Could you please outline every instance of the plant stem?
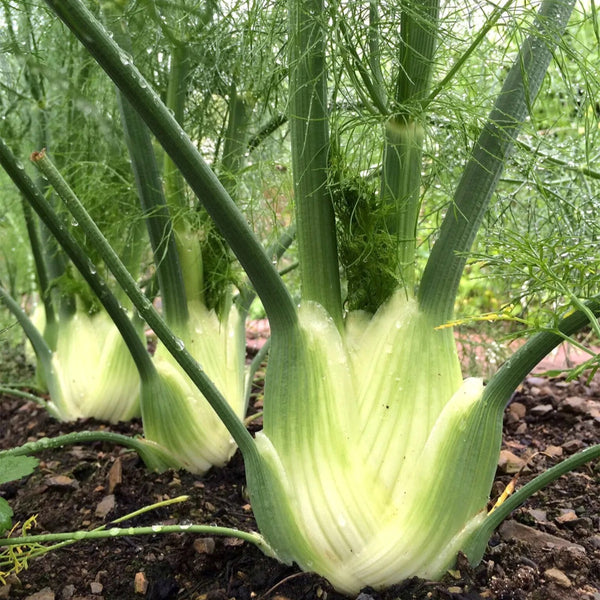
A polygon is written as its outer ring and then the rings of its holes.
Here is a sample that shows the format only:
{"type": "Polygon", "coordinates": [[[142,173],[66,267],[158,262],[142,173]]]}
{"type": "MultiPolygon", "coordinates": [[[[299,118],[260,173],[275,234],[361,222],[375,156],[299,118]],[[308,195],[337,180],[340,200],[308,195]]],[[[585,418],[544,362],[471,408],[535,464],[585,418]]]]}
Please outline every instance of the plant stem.
{"type": "MultiPolygon", "coordinates": [[[[189,316],[186,298],[186,288],[176,245],[172,222],[163,187],[162,181],[149,131],[144,122],[121,92],[117,88],[117,98],[127,146],[135,179],[138,195],[143,211],[153,253],[157,277],[160,289],[163,313],[168,324],[172,326],[186,323],[189,316]]],[[[131,41],[121,14],[110,14],[111,18],[121,17],[118,24],[112,28],[114,39],[129,52],[131,48],[131,41]]],[[[169,179],[165,173],[165,189],[169,179]]],[[[116,12],[113,8],[110,12],[116,12]]]]}
{"type": "Polygon", "coordinates": [[[539,157],[546,162],[563,167],[565,171],[569,171],[589,177],[593,179],[600,180],[600,171],[583,164],[575,164],[569,161],[552,156],[520,140],[516,142],[519,147],[539,157]]]}
{"type": "Polygon", "coordinates": [[[104,442],[121,446],[134,450],[142,459],[148,468],[162,471],[174,464],[174,460],[166,449],[153,442],[137,437],[132,437],[107,431],[84,431],[75,432],[52,438],[42,438],[33,442],[29,442],[17,447],[6,450],[0,452],[0,456],[28,456],[49,450],[77,444],[99,442],[104,442]]]}
{"type": "Polygon", "coordinates": [[[118,101],[122,118],[126,143],[129,151],[133,171],[153,253],[155,266],[165,319],[170,325],[186,323],[188,317],[185,286],[168,207],[162,189],[162,184],[151,141],[147,128],[127,99],[118,91],[118,101]]]}
{"type": "Polygon", "coordinates": [[[257,546],[266,556],[275,556],[274,551],[259,533],[242,531],[233,528],[203,525],[152,525],[152,526],[119,528],[115,527],[100,530],[67,532],[50,534],[32,535],[21,537],[0,539],[0,546],[22,546],[47,542],[94,540],[130,536],[182,533],[209,535],[238,538],[257,546]]]}
{"type": "Polygon", "coordinates": [[[329,147],[329,138],[324,38],[325,18],[322,0],[289,0],[290,96],[289,110],[294,188],[294,201],[303,299],[317,302],[324,307],[340,328],[342,321],[342,309],[334,214],[332,202],[327,191],[327,171],[329,147]]]}
{"type": "Polygon", "coordinates": [[[387,114],[388,103],[383,74],[381,68],[380,29],[380,21],[378,7],[378,0],[369,0],[369,21],[368,25],[369,31],[369,52],[368,61],[374,82],[378,89],[381,97],[381,103],[385,110],[382,114],[387,114]]]}
{"type": "MultiPolygon", "coordinates": [[[[184,112],[191,65],[188,46],[183,42],[173,40],[169,78],[167,87],[166,104],[167,108],[173,112],[173,116],[179,124],[183,123],[184,112]]],[[[170,208],[178,210],[186,209],[185,196],[185,183],[181,174],[169,156],[165,154],[164,163],[165,192],[170,208]]]]}
{"type": "Polygon", "coordinates": [[[46,322],[45,325],[44,338],[50,349],[54,350],[56,346],[58,331],[57,315],[52,300],[52,296],[50,286],[50,280],[44,255],[43,246],[38,226],[38,222],[34,216],[31,206],[23,199],[22,206],[35,267],[40,297],[44,307],[45,317],[46,322]]]}
{"type": "Polygon", "coordinates": [[[225,187],[233,198],[236,198],[235,189],[237,180],[244,165],[247,148],[249,118],[252,112],[251,103],[242,95],[238,94],[236,84],[232,83],[229,89],[228,108],[228,120],[223,147],[221,166],[221,179],[225,187]]]}
{"type": "Polygon", "coordinates": [[[600,444],[596,444],[574,455],[545,471],[526,484],[491,512],[462,550],[467,556],[472,564],[478,564],[483,556],[488,542],[495,528],[513,511],[525,502],[528,498],[560,477],[595,459],[600,458],[600,444]]]}
{"type": "Polygon", "coordinates": [[[6,386],[2,385],[0,388],[0,392],[2,393],[24,398],[37,404],[40,406],[55,418],[59,419],[59,415],[54,409],[47,401],[42,398],[30,393],[21,390],[6,386]]]}
{"type": "Polygon", "coordinates": [[[238,209],[222,185],[202,158],[195,146],[131,61],[131,57],[121,50],[80,0],[46,0],[47,4],[73,32],[128,99],[178,167],[192,189],[206,208],[252,281],[270,318],[273,330],[285,330],[296,322],[296,310],[291,297],[243,215],[238,209]]]}
{"type": "Polygon", "coordinates": [[[568,336],[577,332],[590,323],[588,310],[596,316],[600,316],[600,295],[584,303],[587,311],[577,310],[560,321],[555,330],[543,331],[531,338],[509,358],[488,382],[483,395],[483,401],[496,405],[504,405],[518,386],[529,372],[545,357],[568,336]]]}
{"type": "Polygon", "coordinates": [[[420,284],[419,297],[421,308],[431,314],[439,325],[451,319],[456,295],[467,257],[506,161],[512,150],[521,126],[538,92],[552,57],[553,50],[565,29],[574,5],[574,0],[544,0],[539,11],[531,34],[524,42],[509,72],[499,95],[475,146],[457,187],[452,203],[449,207],[428,261],[420,284]]]}
{"type": "MultiPolygon", "coordinates": [[[[18,304],[8,293],[4,288],[0,287],[0,299],[16,319],[33,347],[44,382],[55,404],[60,407],[62,395],[60,387],[57,383],[52,364],[52,350],[45,339],[18,304]]],[[[34,397],[36,402],[43,405],[53,416],[59,418],[58,412],[53,408],[51,404],[30,395],[32,400],[34,397]]]]}
{"type": "Polygon", "coordinates": [[[381,196],[384,224],[388,234],[395,239],[398,255],[398,274],[408,295],[414,295],[415,272],[416,229],[420,206],[423,132],[420,122],[423,116],[419,108],[419,103],[429,91],[435,49],[437,41],[439,0],[427,0],[423,2],[410,4],[402,13],[401,20],[399,66],[392,116],[386,124],[383,166],[381,180],[381,196]]]}

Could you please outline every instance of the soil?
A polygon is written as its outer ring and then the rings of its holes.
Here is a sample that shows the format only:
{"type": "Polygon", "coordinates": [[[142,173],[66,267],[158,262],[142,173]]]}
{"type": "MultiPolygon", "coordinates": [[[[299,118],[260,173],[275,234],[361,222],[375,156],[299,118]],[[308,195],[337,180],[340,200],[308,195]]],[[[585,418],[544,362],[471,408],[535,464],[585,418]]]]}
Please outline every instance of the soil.
{"type": "MultiPolygon", "coordinates": [[[[155,600],[344,599],[323,579],[269,559],[248,543],[224,538],[207,538],[184,533],[77,543],[42,556],[0,587],[0,598],[36,600],[155,600]]],[[[129,525],[189,523],[215,524],[250,530],[255,526],[245,493],[243,463],[237,454],[226,468],[215,469],[202,479],[184,472],[149,473],[135,454],[99,442],[39,454],[40,468],[24,480],[0,486],[0,494],[10,502],[18,522],[37,514],[37,524],[32,533],[68,531],[94,528],[150,503],[184,494],[191,496],[188,501],[136,517],[129,525]]],[[[363,590],[356,600],[429,599],[600,600],[600,464],[591,464],[560,479],[517,510],[492,538],[482,563],[472,569],[459,557],[457,568],[440,583],[413,579],[386,591],[363,590]]],[[[493,493],[498,496],[519,470],[518,485],[572,453],[600,441],[600,380],[568,382],[531,375],[517,392],[506,411],[504,444],[493,493]]],[[[8,448],[45,436],[54,436],[77,430],[107,428],[106,424],[89,420],[70,424],[56,422],[35,404],[5,395],[0,397],[0,448],[8,448]]],[[[141,433],[139,421],[109,428],[122,433],[141,433]]],[[[21,362],[13,368],[27,369],[21,362]]]]}

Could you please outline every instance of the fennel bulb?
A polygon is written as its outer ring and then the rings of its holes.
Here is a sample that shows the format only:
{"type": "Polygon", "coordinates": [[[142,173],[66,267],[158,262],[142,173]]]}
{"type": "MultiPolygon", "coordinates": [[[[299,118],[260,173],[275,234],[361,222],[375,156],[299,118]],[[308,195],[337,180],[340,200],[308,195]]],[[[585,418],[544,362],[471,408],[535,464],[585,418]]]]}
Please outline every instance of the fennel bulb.
{"type": "MultiPolygon", "coordinates": [[[[164,346],[159,345],[154,356],[154,362],[160,381],[143,390],[142,411],[145,438],[163,447],[174,457],[176,465],[198,474],[206,473],[212,466],[224,466],[234,453],[236,448],[231,435],[201,393],[164,346]]],[[[226,318],[220,321],[214,311],[208,309],[199,301],[188,301],[189,319],[180,333],[181,342],[219,389],[242,420],[246,410],[245,385],[245,336],[240,313],[234,304],[226,318]]]]}
{"type": "Polygon", "coordinates": [[[73,420],[91,417],[112,422],[125,421],[139,415],[140,378],[134,361],[118,329],[105,311],[100,311],[91,315],[84,310],[78,310],[75,314],[59,323],[56,348],[51,359],[51,374],[44,374],[44,379],[50,389],[51,395],[50,406],[62,420],[73,420]]]}
{"type": "Polygon", "coordinates": [[[262,460],[247,465],[249,489],[259,528],[280,559],[325,576],[338,590],[354,594],[365,586],[386,587],[410,577],[436,578],[452,565],[459,550],[484,519],[500,444],[501,416],[486,410],[481,401],[483,386],[481,379],[462,380],[452,330],[435,330],[416,302],[400,291],[371,318],[361,313],[350,314],[342,335],[319,304],[302,305],[293,336],[273,341],[264,401],[264,429],[256,438],[262,460]]]}

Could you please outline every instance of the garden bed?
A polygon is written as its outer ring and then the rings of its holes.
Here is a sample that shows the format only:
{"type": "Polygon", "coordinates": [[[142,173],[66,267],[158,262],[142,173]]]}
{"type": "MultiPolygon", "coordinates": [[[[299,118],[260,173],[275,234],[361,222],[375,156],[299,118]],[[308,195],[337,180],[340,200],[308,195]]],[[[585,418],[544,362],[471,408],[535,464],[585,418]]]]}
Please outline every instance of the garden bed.
{"type": "MultiPolygon", "coordinates": [[[[0,587],[0,599],[57,600],[187,599],[192,600],[306,599],[341,600],[324,580],[270,560],[249,544],[236,540],[174,534],[78,543],[32,561],[29,568],[0,587]]],[[[20,522],[37,514],[35,533],[91,529],[148,504],[187,493],[189,501],[134,518],[130,525],[193,523],[255,529],[244,486],[244,468],[238,453],[225,469],[215,469],[202,479],[183,472],[149,473],[135,454],[99,443],[42,453],[40,468],[27,479],[0,487],[0,494],[9,500],[20,522]]],[[[495,598],[502,599],[600,599],[600,469],[593,464],[562,478],[518,510],[493,538],[482,563],[474,569],[462,564],[441,583],[411,580],[396,589],[379,592],[364,590],[359,600],[495,598]]],[[[517,470],[522,470],[518,485],[559,460],[591,444],[600,442],[600,382],[570,382],[531,376],[506,410],[504,446],[493,493],[500,494],[517,470]]],[[[103,428],[107,425],[91,421],[72,424],[57,423],[36,405],[6,396],[0,398],[0,444],[3,449],[44,436],[55,436],[76,430],[103,428]]],[[[111,428],[122,433],[141,433],[139,421],[111,428]]]]}

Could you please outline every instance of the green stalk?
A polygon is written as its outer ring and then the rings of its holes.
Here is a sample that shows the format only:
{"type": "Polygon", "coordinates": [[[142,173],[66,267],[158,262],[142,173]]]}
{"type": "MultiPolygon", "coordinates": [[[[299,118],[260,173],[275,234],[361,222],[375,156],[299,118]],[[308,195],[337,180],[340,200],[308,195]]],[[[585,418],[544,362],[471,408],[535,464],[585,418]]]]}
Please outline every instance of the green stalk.
{"type": "Polygon", "coordinates": [[[526,484],[512,495],[496,508],[490,512],[473,536],[462,550],[472,564],[478,564],[481,560],[493,531],[507,518],[509,514],[521,505],[536,492],[546,487],[560,477],[574,470],[587,463],[600,457],[600,443],[586,449],[574,455],[545,471],[526,484]]]}
{"type": "Polygon", "coordinates": [[[538,92],[552,57],[553,50],[565,29],[574,5],[574,0],[544,0],[539,11],[531,34],[524,42],[509,72],[499,95],[475,146],[457,187],[453,201],[444,219],[421,280],[419,292],[419,299],[422,309],[431,314],[439,324],[451,319],[456,295],[467,257],[506,161],[511,152],[520,129],[538,92]]]}
{"type": "MultiPolygon", "coordinates": [[[[204,205],[252,281],[268,314],[274,331],[285,330],[296,322],[297,317],[293,301],[274,267],[267,257],[260,243],[251,230],[246,220],[215,175],[204,161],[193,143],[133,64],[130,56],[121,50],[80,0],[46,0],[47,4],[72,31],[129,100],[175,163],[194,192],[204,205]]],[[[170,344],[175,350],[177,345],[170,344]]]]}
{"type": "Polygon", "coordinates": [[[230,86],[228,106],[228,120],[223,149],[221,164],[221,180],[231,196],[235,199],[235,188],[237,179],[244,165],[247,146],[249,117],[251,113],[251,105],[243,95],[238,95],[235,83],[230,86]]]}
{"type": "MultiPolygon", "coordinates": [[[[290,247],[296,236],[296,227],[293,222],[281,235],[275,242],[266,249],[267,256],[271,257],[273,263],[276,264],[290,247]]],[[[240,285],[240,290],[239,297],[235,300],[238,308],[245,319],[256,296],[256,291],[247,283],[240,285]]],[[[282,276],[290,270],[297,267],[297,262],[286,269],[278,272],[282,276]]]]}
{"type": "MultiPolygon", "coordinates": [[[[166,190],[172,185],[170,173],[165,173],[163,190],[163,182],[149,132],[145,124],[129,102],[117,88],[117,98],[129,154],[148,233],[154,257],[157,278],[161,294],[162,306],[167,322],[172,325],[186,323],[189,315],[186,299],[186,287],[175,239],[172,220],[166,196],[166,190]]],[[[118,7],[109,2],[104,2],[103,8],[114,22],[112,29],[115,41],[127,51],[131,53],[132,43],[123,16],[124,7],[118,7]]],[[[183,182],[180,185],[183,190],[183,182]]]]}
{"type": "Polygon", "coordinates": [[[28,392],[25,392],[19,389],[7,386],[2,385],[0,388],[0,393],[7,394],[26,399],[37,404],[37,405],[41,407],[54,417],[58,419],[59,417],[58,412],[56,412],[52,405],[42,398],[28,392]]]}
{"type": "Polygon", "coordinates": [[[303,299],[317,302],[324,307],[340,328],[342,321],[342,310],[334,211],[327,189],[327,174],[329,141],[324,32],[326,16],[324,12],[322,0],[289,0],[290,95],[289,112],[294,190],[294,201],[303,299]]]}
{"type": "MultiPolygon", "coordinates": [[[[186,301],[199,301],[206,306],[205,283],[204,272],[205,268],[201,244],[196,231],[191,230],[186,215],[188,210],[184,179],[181,173],[169,155],[165,153],[163,165],[165,195],[173,218],[173,228],[178,241],[177,248],[182,271],[184,274],[186,301]]],[[[172,47],[166,97],[166,106],[179,124],[183,124],[191,67],[191,59],[188,44],[180,39],[164,24],[163,20],[157,14],[158,22],[172,47]]],[[[208,7],[207,13],[212,16],[212,8],[208,7]]]]}
{"type": "Polygon", "coordinates": [[[413,296],[415,284],[416,231],[420,205],[423,137],[422,116],[417,110],[420,102],[429,91],[435,49],[437,41],[439,0],[427,0],[420,3],[412,3],[402,12],[401,21],[399,63],[392,118],[386,123],[383,165],[381,177],[381,198],[384,223],[388,234],[394,238],[397,249],[398,274],[408,295],[413,296]]]}
{"type": "MultiPolygon", "coordinates": [[[[46,340],[34,325],[19,305],[8,293],[4,288],[0,287],[0,299],[17,320],[34,349],[43,379],[51,395],[56,400],[58,405],[61,397],[60,389],[55,384],[55,378],[53,377],[52,356],[52,349],[46,340]]],[[[42,403],[49,413],[58,418],[58,414],[49,404],[42,400],[36,398],[35,402],[42,403]]]]}
{"type": "MultiPolygon", "coordinates": [[[[189,317],[185,284],[177,250],[170,213],[163,189],[163,185],[149,131],[143,121],[122,93],[117,88],[117,98],[127,146],[135,179],[138,195],[143,211],[153,253],[157,277],[166,321],[172,326],[185,324],[189,317]]],[[[131,40],[122,19],[122,13],[120,22],[112,29],[115,40],[129,52],[131,48],[131,40]]]]}
{"type": "Polygon", "coordinates": [[[420,193],[422,158],[422,152],[424,133],[421,125],[410,118],[397,117],[386,122],[381,194],[386,231],[394,239],[397,250],[397,270],[400,280],[408,295],[413,297],[415,284],[415,259],[417,222],[420,206],[420,193]]]}
{"type": "MultiPolygon", "coordinates": [[[[40,234],[39,225],[28,203],[23,201],[22,205],[38,282],[38,290],[44,306],[46,324],[44,336],[51,349],[55,348],[58,332],[57,317],[50,287],[50,278],[47,261],[52,260],[52,253],[59,249],[53,248],[45,248],[40,234]]],[[[27,4],[24,8],[27,26],[25,33],[28,41],[25,49],[25,78],[29,85],[30,92],[36,106],[33,110],[35,119],[35,137],[40,147],[47,145],[48,141],[47,113],[45,109],[46,103],[46,96],[43,76],[40,70],[32,66],[33,56],[40,56],[36,42],[30,11],[31,7],[27,4]]],[[[3,5],[6,15],[6,25],[10,40],[15,52],[20,46],[13,25],[13,19],[9,4],[3,1],[3,5]]]]}
{"type": "MultiPolygon", "coordinates": [[[[189,496],[179,496],[173,498],[142,507],[142,508],[115,519],[108,524],[101,525],[92,531],[97,531],[106,530],[109,524],[117,524],[136,517],[151,511],[189,500],[189,496]]],[[[44,555],[48,552],[56,550],[76,542],[75,538],[58,542],[49,546],[43,546],[39,544],[26,545],[28,549],[19,556],[26,566],[28,560],[44,555]]],[[[0,571],[4,567],[14,565],[15,560],[10,558],[2,560],[2,553],[0,553],[0,571]]]]}
{"type": "Polygon", "coordinates": [[[188,315],[184,280],[179,260],[168,207],[162,189],[162,184],[156,159],[147,127],[122,94],[118,93],[118,98],[125,134],[125,139],[129,152],[139,197],[144,215],[153,252],[156,271],[166,321],[171,324],[180,324],[186,322],[188,315]]]}
{"type": "MultiPolygon", "coordinates": [[[[86,236],[89,242],[100,254],[105,263],[141,315],[207,400],[229,431],[241,451],[246,455],[254,455],[256,451],[253,440],[241,421],[224,398],[184,346],[181,340],[175,336],[138,286],[79,201],[50,161],[41,153],[36,153],[34,160],[51,182],[86,236]]],[[[147,352],[145,352],[151,370],[139,371],[143,383],[160,391],[161,387],[160,379],[147,352]]]]}
{"type": "Polygon", "coordinates": [[[585,164],[575,164],[572,162],[549,155],[525,142],[518,140],[517,144],[519,147],[541,158],[542,161],[562,167],[564,171],[568,171],[583,175],[593,179],[600,180],[600,171],[592,168],[585,164]]]}
{"type": "MultiPolygon", "coordinates": [[[[347,28],[343,16],[337,23],[337,24],[344,40],[341,49],[342,58],[347,67],[348,76],[356,83],[355,88],[362,98],[365,105],[370,112],[377,114],[387,115],[388,111],[386,93],[382,80],[378,79],[375,73],[371,77],[371,74],[364,63],[364,59],[359,55],[353,43],[352,37],[347,28]],[[358,82],[357,74],[360,78],[368,95],[368,98],[364,95],[358,82]]],[[[368,65],[371,67],[371,60],[368,65]]]]}
{"type": "Polygon", "coordinates": [[[576,310],[560,321],[555,330],[543,331],[531,338],[509,358],[488,382],[483,395],[483,401],[496,405],[504,406],[514,391],[532,369],[556,347],[571,335],[577,332],[590,323],[590,311],[594,317],[600,316],[600,296],[596,296],[585,303],[585,310],[576,310]]]}
{"type": "Polygon", "coordinates": [[[372,75],[380,97],[380,101],[385,110],[382,114],[387,114],[388,99],[386,92],[383,74],[381,68],[380,31],[380,21],[378,7],[378,0],[369,0],[369,21],[368,25],[369,31],[369,52],[368,61],[372,75]]]}
{"type": "Polygon", "coordinates": [[[260,534],[252,532],[246,532],[232,528],[206,525],[153,525],[144,527],[111,528],[89,531],[80,531],[35,535],[29,535],[22,537],[0,539],[0,547],[9,546],[24,546],[49,542],[94,540],[130,536],[150,535],[180,533],[229,537],[241,539],[255,545],[267,556],[274,556],[273,551],[260,534]]]}
{"type": "MultiPolygon", "coordinates": [[[[166,107],[172,111],[175,118],[179,124],[183,124],[183,120],[191,65],[190,60],[188,45],[182,42],[174,41],[172,51],[169,77],[166,100],[166,107]]],[[[181,173],[167,154],[164,159],[164,171],[165,193],[169,204],[173,210],[186,208],[184,180],[181,173]]]]}
{"type": "Polygon", "coordinates": [[[68,446],[85,443],[104,442],[125,447],[135,451],[142,459],[148,468],[156,470],[163,471],[173,465],[173,459],[167,450],[150,441],[137,437],[132,437],[107,431],[84,431],[80,432],[74,432],[52,438],[42,438],[32,442],[28,442],[20,446],[6,450],[0,452],[0,457],[9,456],[31,456],[47,450],[56,449],[68,446]]]}
{"type": "Polygon", "coordinates": [[[35,218],[30,205],[23,199],[22,205],[36,272],[39,294],[44,306],[45,318],[45,324],[44,337],[50,349],[54,350],[56,346],[58,331],[58,325],[56,312],[52,300],[49,277],[37,220],[35,218]]]}
{"type": "MultiPolygon", "coordinates": [[[[50,281],[58,280],[60,277],[64,276],[67,270],[68,261],[60,246],[47,227],[45,223],[41,223],[41,234],[50,281]]],[[[58,309],[58,314],[59,320],[63,319],[67,320],[75,314],[76,310],[76,298],[70,294],[66,294],[58,287],[49,290],[58,309]]],[[[50,202],[55,201],[51,197],[50,202]]]]}

